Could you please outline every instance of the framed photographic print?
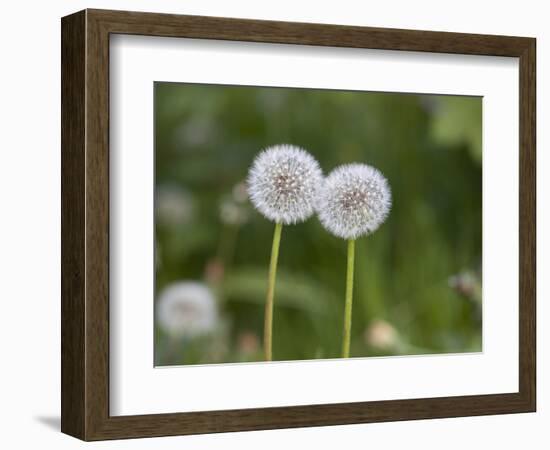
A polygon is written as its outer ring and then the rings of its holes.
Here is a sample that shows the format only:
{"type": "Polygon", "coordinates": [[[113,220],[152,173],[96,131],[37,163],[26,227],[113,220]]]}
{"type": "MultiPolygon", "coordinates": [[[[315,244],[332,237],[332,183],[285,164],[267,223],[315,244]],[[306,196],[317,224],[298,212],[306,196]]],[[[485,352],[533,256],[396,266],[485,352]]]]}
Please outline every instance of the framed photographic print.
{"type": "Polygon", "coordinates": [[[529,38],[96,10],[87,10],[62,18],[62,431],[85,440],[96,440],[509,413],[535,411],[535,167],[535,38],[529,38]]]}

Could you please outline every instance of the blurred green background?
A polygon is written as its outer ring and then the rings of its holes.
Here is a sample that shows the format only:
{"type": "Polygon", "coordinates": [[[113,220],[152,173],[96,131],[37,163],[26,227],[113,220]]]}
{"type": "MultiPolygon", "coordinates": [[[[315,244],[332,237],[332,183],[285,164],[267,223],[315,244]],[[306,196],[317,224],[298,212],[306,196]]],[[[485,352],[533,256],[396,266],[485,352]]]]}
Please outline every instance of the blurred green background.
{"type": "MultiPolygon", "coordinates": [[[[262,337],[267,274],[274,225],[250,207],[242,183],[255,156],[262,148],[279,143],[296,144],[313,153],[326,174],[341,163],[364,162],[379,168],[389,180],[393,196],[393,207],[388,219],[375,234],[357,240],[351,352],[352,356],[370,356],[481,351],[482,103],[479,97],[357,92],[324,90],[155,83],[156,268],[155,365],[220,363],[262,360],[262,337]],[[210,318],[213,325],[202,333],[173,332],[158,314],[163,291],[181,280],[204,283],[215,298],[216,315],[210,318]]],[[[305,223],[283,228],[275,301],[273,353],[274,360],[338,358],[341,351],[346,263],[346,242],[329,235],[314,216],[305,223]]],[[[174,311],[173,318],[181,313],[201,316],[200,306],[174,311]]]]}

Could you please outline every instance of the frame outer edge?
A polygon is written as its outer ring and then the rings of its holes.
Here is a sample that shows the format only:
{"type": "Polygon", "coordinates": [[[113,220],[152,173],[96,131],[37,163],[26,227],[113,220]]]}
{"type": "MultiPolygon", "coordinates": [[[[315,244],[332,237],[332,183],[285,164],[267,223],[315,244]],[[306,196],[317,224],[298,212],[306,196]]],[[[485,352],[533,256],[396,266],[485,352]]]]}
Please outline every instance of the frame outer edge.
{"type": "Polygon", "coordinates": [[[86,440],[97,440],[285,428],[524,412],[535,411],[535,216],[535,40],[530,38],[494,36],[264,21],[103,10],[85,10],[62,18],[62,432],[86,440]],[[294,406],[290,407],[113,417],[109,416],[109,67],[109,33],[287,43],[352,47],[520,57],[520,316],[519,393],[340,404],[294,406]]]}
{"type": "Polygon", "coordinates": [[[109,272],[109,78],[109,32],[101,19],[86,9],[85,86],[86,111],[85,120],[85,188],[84,199],[86,214],[86,226],[84,240],[86,256],[85,281],[85,339],[86,401],[85,419],[86,427],[84,440],[97,440],[109,419],[109,272]]]}
{"type": "Polygon", "coordinates": [[[85,349],[84,332],[86,323],[85,310],[85,255],[84,240],[86,227],[84,206],[85,186],[84,170],[85,166],[85,49],[86,43],[85,32],[86,20],[85,13],[82,11],[61,19],[61,113],[62,117],[61,136],[61,294],[61,432],[84,440],[86,429],[85,349]]]}
{"type": "Polygon", "coordinates": [[[520,236],[520,282],[519,297],[521,306],[519,310],[520,318],[520,353],[519,357],[520,373],[520,392],[526,403],[527,411],[536,411],[536,38],[527,39],[525,48],[520,58],[520,183],[520,236]]]}

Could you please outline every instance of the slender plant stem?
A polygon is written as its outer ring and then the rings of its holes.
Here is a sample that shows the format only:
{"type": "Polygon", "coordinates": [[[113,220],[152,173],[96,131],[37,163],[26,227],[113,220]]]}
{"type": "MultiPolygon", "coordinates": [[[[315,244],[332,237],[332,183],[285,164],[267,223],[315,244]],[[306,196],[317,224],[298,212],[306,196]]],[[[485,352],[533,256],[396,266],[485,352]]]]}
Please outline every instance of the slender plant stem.
{"type": "Polygon", "coordinates": [[[272,361],[272,340],[273,318],[273,313],[274,297],[277,265],[282,229],[282,223],[276,223],[274,232],[269,270],[268,284],[268,288],[265,309],[264,336],[264,345],[265,361],[272,361]]]}
{"type": "Polygon", "coordinates": [[[347,267],[346,288],[344,322],[343,344],[342,351],[342,358],[348,358],[350,353],[350,341],[352,318],[353,283],[354,271],[355,240],[352,239],[348,241],[347,267]]]}

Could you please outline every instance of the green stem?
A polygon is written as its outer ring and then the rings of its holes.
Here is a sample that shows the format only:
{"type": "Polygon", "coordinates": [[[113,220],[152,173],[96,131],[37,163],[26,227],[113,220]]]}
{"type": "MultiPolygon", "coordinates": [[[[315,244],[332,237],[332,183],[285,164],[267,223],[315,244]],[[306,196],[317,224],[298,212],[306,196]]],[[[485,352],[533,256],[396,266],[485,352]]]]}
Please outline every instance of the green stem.
{"type": "Polygon", "coordinates": [[[344,331],[342,353],[342,358],[348,358],[350,353],[350,341],[352,318],[353,283],[354,269],[355,239],[348,240],[347,268],[346,287],[344,322],[344,331]]]}
{"type": "Polygon", "coordinates": [[[264,343],[265,361],[272,361],[272,339],[273,317],[273,312],[274,296],[276,276],[278,258],[282,228],[282,223],[276,223],[273,238],[268,281],[268,288],[265,309],[264,336],[264,343]]]}

